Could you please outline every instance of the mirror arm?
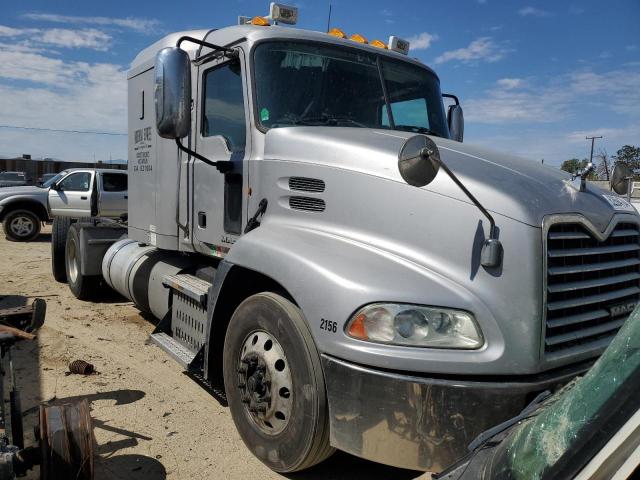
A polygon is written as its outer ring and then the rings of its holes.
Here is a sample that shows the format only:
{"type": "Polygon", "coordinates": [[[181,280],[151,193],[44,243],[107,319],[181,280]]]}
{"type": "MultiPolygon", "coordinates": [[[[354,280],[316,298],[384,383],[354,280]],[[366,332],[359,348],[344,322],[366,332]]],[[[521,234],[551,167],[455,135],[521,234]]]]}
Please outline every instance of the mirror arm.
{"type": "Polygon", "coordinates": [[[233,169],[233,162],[228,160],[224,161],[212,161],[192,150],[184,146],[180,140],[181,139],[175,139],[177,145],[180,150],[200,160],[204,163],[211,166],[215,167],[219,172],[223,173],[227,173],[233,169]]]}
{"type": "Polygon", "coordinates": [[[187,36],[182,36],[177,40],[176,46],[179,47],[183,41],[187,41],[211,48],[212,50],[224,52],[229,58],[235,58],[239,56],[238,51],[231,48],[221,46],[217,45],[197,39],[193,37],[187,36]]]}
{"type": "MultiPolygon", "coordinates": [[[[489,238],[484,241],[481,253],[481,264],[486,267],[496,267],[500,265],[502,260],[502,247],[501,243],[497,237],[497,232],[494,219],[490,213],[486,209],[464,185],[443,161],[438,161],[439,165],[447,174],[451,179],[463,192],[488,220],[490,225],[489,238]]],[[[427,160],[431,160],[431,151],[425,148],[419,153],[427,160]]]]}

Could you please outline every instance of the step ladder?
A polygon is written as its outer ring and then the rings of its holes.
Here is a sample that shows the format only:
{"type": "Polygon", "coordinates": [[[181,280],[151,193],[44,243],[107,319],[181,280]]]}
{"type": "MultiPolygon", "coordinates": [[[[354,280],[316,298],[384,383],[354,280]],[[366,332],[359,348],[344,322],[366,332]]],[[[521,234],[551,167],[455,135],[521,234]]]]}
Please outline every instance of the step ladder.
{"type": "Polygon", "coordinates": [[[161,282],[169,291],[169,310],[151,335],[150,340],[164,350],[181,365],[183,369],[189,372],[201,372],[203,367],[204,349],[206,344],[207,326],[207,303],[209,290],[211,283],[189,274],[166,275],[161,282]]]}

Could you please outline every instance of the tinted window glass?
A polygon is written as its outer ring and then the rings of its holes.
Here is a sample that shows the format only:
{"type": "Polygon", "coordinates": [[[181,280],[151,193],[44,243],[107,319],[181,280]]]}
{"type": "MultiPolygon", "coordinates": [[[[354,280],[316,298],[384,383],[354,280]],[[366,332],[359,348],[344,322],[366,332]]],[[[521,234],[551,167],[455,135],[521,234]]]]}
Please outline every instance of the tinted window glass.
{"type": "Polygon", "coordinates": [[[421,133],[427,133],[426,130],[448,137],[448,129],[446,124],[444,110],[439,85],[434,79],[433,75],[428,74],[423,70],[412,65],[394,61],[381,60],[382,70],[390,101],[392,113],[396,129],[421,133]]]}
{"type": "Polygon", "coordinates": [[[102,177],[103,183],[103,190],[106,192],[119,192],[127,190],[127,175],[122,174],[110,173],[103,173],[102,177]]]}
{"type": "Polygon", "coordinates": [[[73,173],[68,176],[61,181],[58,185],[60,190],[65,191],[88,191],[90,187],[91,175],[89,172],[79,172],[77,173],[73,173]]]}
{"type": "Polygon", "coordinates": [[[422,133],[430,133],[449,138],[437,77],[427,69],[411,63],[389,60],[372,52],[367,52],[354,48],[336,47],[308,43],[275,41],[261,44],[255,50],[254,63],[256,83],[257,120],[266,128],[304,125],[378,128],[390,128],[395,123],[395,129],[422,133]],[[392,119],[388,118],[383,85],[389,89],[392,119]]]}
{"type": "Polygon", "coordinates": [[[206,137],[220,135],[226,139],[230,151],[244,151],[246,140],[246,129],[241,70],[238,62],[230,62],[223,66],[212,69],[205,74],[204,85],[204,109],[202,134],[206,137]]]}

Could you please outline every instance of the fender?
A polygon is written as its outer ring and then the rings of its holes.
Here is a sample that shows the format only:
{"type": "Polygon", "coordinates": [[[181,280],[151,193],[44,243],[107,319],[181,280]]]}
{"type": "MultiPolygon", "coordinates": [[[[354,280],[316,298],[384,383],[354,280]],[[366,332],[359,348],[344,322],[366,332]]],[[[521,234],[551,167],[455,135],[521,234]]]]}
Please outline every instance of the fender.
{"type": "Polygon", "coordinates": [[[490,365],[504,353],[504,341],[496,322],[486,305],[464,287],[422,265],[418,265],[397,255],[354,240],[305,227],[265,220],[260,227],[241,237],[232,248],[223,263],[241,266],[271,278],[289,292],[303,311],[320,352],[357,363],[384,368],[422,372],[427,370],[442,373],[483,371],[482,365],[490,365]],[[444,306],[473,311],[479,321],[485,337],[492,340],[479,350],[469,351],[407,347],[376,344],[353,339],[344,332],[345,324],[357,309],[367,304],[382,301],[444,306]],[[335,333],[320,329],[323,319],[337,322],[338,327],[335,333]]]}
{"type": "Polygon", "coordinates": [[[0,201],[0,221],[2,221],[8,212],[12,211],[16,207],[32,210],[42,221],[48,221],[49,219],[47,205],[42,203],[41,199],[32,194],[19,194],[10,196],[0,201]]]}

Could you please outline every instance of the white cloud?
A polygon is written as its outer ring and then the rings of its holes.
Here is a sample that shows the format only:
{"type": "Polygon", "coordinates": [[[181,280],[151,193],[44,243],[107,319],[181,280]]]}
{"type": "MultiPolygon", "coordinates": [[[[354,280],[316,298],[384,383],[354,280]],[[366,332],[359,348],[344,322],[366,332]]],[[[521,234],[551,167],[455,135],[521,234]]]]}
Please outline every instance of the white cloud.
{"type": "Polygon", "coordinates": [[[632,45],[628,45],[624,48],[628,51],[636,51],[638,48],[638,46],[634,44],[630,44],[632,45]]]}
{"type": "Polygon", "coordinates": [[[159,20],[154,19],[132,18],[134,17],[121,18],[96,16],[92,17],[74,16],[70,16],[54,14],[40,13],[27,13],[22,17],[32,20],[56,23],[83,25],[97,25],[121,27],[143,33],[154,33],[154,31],[160,24],[159,20]]]}
{"type": "MultiPolygon", "coordinates": [[[[121,133],[126,131],[126,70],[122,66],[106,63],[69,62],[32,51],[21,52],[0,46],[0,78],[30,81],[33,86],[29,87],[0,83],[0,124],[47,128],[121,133]]],[[[42,133],[0,129],[0,143],[4,153],[12,154],[29,153],[38,156],[60,158],[66,160],[86,160],[95,153],[97,159],[126,158],[126,136],[109,137],[93,135],[72,135],[49,132],[42,133]]]]}
{"type": "Polygon", "coordinates": [[[640,138],[640,125],[632,125],[622,128],[613,128],[603,127],[590,130],[572,131],[565,136],[570,143],[582,143],[585,141],[585,137],[590,136],[602,136],[610,140],[623,140],[629,138],[640,138]]]}
{"type": "Polygon", "coordinates": [[[622,69],[602,73],[591,71],[574,72],[563,75],[546,84],[530,85],[512,81],[517,79],[502,79],[497,82],[498,87],[487,91],[482,96],[465,100],[465,118],[470,122],[501,125],[516,122],[534,124],[557,123],[576,116],[581,109],[588,108],[611,112],[631,117],[640,117],[640,111],[637,107],[640,103],[640,71],[631,69],[622,69]]]}
{"type": "Polygon", "coordinates": [[[88,48],[103,51],[107,50],[111,42],[111,36],[99,30],[93,29],[72,30],[68,29],[56,29],[43,30],[40,40],[44,43],[62,47],[81,48],[88,48]]]}
{"type": "Polygon", "coordinates": [[[497,81],[497,84],[505,89],[512,89],[517,88],[522,86],[524,82],[522,79],[516,78],[502,78],[497,81]]]}
{"type": "Polygon", "coordinates": [[[482,37],[474,40],[466,47],[455,50],[448,51],[439,56],[435,60],[435,64],[440,64],[454,60],[460,61],[464,63],[471,63],[481,61],[490,62],[490,63],[498,61],[504,57],[508,50],[494,42],[490,37],[482,37]]]}
{"type": "Polygon", "coordinates": [[[410,43],[411,50],[420,50],[427,49],[431,46],[432,42],[437,40],[439,38],[437,34],[431,34],[427,32],[422,32],[422,33],[408,37],[407,39],[410,43]]]}
{"type": "Polygon", "coordinates": [[[535,7],[529,6],[528,6],[518,10],[518,14],[521,16],[547,17],[552,15],[551,14],[551,13],[545,10],[539,9],[535,7]]]}
{"type": "Polygon", "coordinates": [[[87,48],[105,52],[109,47],[111,43],[111,36],[104,32],[93,28],[80,29],[76,30],[59,28],[47,29],[28,28],[24,29],[18,29],[0,25],[0,37],[6,37],[20,40],[23,46],[29,46],[34,48],[40,45],[53,45],[57,47],[72,48],[87,48]]]}

